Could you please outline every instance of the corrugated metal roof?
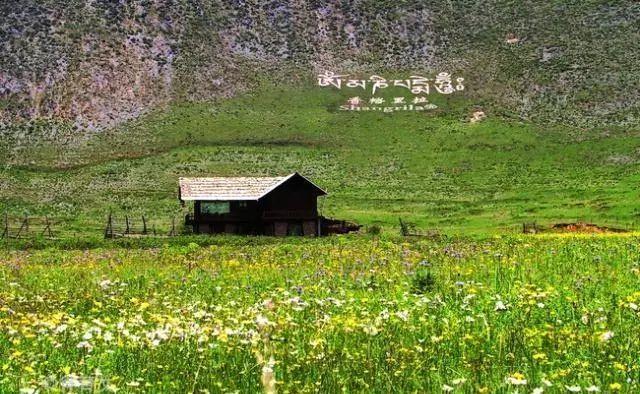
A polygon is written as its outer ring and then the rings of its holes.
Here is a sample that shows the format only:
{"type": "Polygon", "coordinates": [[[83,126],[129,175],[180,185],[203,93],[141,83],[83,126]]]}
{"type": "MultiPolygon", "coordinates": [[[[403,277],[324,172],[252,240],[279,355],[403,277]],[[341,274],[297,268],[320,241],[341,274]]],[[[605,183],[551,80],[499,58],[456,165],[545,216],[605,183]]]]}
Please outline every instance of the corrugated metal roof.
{"type": "Polygon", "coordinates": [[[264,196],[286,181],[295,176],[299,176],[306,180],[319,190],[323,194],[327,194],[323,190],[304,177],[296,173],[287,176],[275,177],[212,177],[190,178],[179,178],[180,195],[180,199],[184,201],[191,201],[195,200],[210,201],[251,200],[257,200],[264,196]]]}

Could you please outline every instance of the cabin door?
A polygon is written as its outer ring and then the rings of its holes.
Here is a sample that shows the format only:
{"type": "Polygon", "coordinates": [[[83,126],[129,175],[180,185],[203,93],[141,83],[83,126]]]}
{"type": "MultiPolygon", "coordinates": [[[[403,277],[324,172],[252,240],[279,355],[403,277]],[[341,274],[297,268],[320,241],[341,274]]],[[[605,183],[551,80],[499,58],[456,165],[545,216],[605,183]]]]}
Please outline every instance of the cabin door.
{"type": "Polygon", "coordinates": [[[306,222],[300,221],[283,221],[279,222],[274,222],[274,236],[298,236],[307,235],[308,229],[308,225],[306,225],[306,222]]]}
{"type": "Polygon", "coordinates": [[[317,234],[317,230],[316,221],[312,221],[308,220],[303,222],[303,234],[306,236],[316,236],[317,234]]]}
{"type": "Polygon", "coordinates": [[[286,236],[288,232],[288,226],[287,222],[275,222],[274,225],[274,235],[277,236],[286,236]]]}
{"type": "Polygon", "coordinates": [[[302,236],[303,234],[303,226],[302,222],[294,221],[296,222],[289,222],[288,224],[287,231],[287,235],[290,236],[302,236]]]}

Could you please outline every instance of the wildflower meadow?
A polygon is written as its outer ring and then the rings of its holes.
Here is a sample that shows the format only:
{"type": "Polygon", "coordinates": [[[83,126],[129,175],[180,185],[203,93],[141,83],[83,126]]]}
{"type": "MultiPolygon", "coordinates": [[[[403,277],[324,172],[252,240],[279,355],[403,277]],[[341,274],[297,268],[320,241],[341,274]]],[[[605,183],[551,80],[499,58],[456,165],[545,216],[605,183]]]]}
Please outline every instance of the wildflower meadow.
{"type": "Polygon", "coordinates": [[[640,243],[637,235],[556,235],[496,237],[481,239],[411,240],[360,235],[319,239],[261,240],[231,238],[210,247],[195,243],[142,249],[106,248],[87,251],[50,249],[0,252],[0,385],[2,392],[273,392],[294,393],[327,392],[467,392],[490,393],[596,392],[638,392],[640,388],[640,243]]]}

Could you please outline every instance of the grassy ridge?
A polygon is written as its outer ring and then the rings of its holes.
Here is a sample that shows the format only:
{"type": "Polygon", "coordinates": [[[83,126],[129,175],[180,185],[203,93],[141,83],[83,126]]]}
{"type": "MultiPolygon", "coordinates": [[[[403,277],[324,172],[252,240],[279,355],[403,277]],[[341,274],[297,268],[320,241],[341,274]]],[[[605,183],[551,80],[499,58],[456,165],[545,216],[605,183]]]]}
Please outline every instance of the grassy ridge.
{"type": "MultiPolygon", "coordinates": [[[[632,225],[639,217],[637,188],[640,177],[639,133],[633,130],[609,129],[584,130],[561,127],[549,127],[501,119],[490,113],[487,120],[473,125],[467,121],[475,106],[465,96],[430,96],[440,109],[427,113],[348,113],[337,109],[349,96],[348,89],[341,92],[309,86],[285,87],[266,84],[252,94],[212,104],[174,106],[112,132],[98,135],[71,148],[67,145],[35,145],[7,154],[0,175],[0,196],[13,217],[27,213],[38,216],[50,215],[61,219],[67,229],[83,231],[89,226],[96,235],[109,211],[162,218],[166,222],[170,216],[182,212],[176,198],[177,177],[192,175],[270,175],[301,171],[331,192],[322,205],[323,213],[368,224],[396,225],[398,216],[424,227],[459,233],[513,230],[521,221],[551,222],[582,219],[603,223],[632,225]]],[[[389,99],[405,92],[390,90],[384,94],[389,99]]]]}

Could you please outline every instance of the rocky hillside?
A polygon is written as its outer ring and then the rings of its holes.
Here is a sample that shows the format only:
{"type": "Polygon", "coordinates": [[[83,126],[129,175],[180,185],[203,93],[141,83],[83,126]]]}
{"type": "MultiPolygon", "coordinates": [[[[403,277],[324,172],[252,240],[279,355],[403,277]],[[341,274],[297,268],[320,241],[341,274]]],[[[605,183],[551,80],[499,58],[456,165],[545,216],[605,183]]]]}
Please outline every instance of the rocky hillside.
{"type": "Polygon", "coordinates": [[[3,134],[21,142],[34,137],[73,138],[111,127],[173,102],[200,101],[230,96],[250,88],[259,77],[294,82],[307,81],[319,70],[330,69],[339,72],[433,72],[443,70],[465,75],[469,89],[465,92],[471,101],[496,115],[585,126],[636,126],[640,120],[640,4],[636,1],[533,1],[461,0],[457,1],[363,0],[349,1],[283,0],[3,0],[0,5],[0,114],[3,134]]]}

